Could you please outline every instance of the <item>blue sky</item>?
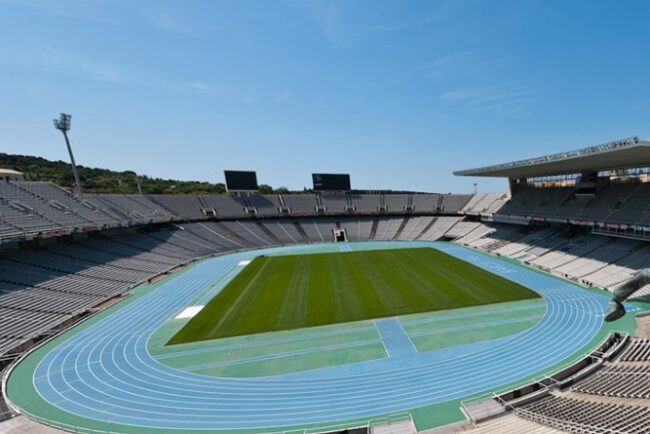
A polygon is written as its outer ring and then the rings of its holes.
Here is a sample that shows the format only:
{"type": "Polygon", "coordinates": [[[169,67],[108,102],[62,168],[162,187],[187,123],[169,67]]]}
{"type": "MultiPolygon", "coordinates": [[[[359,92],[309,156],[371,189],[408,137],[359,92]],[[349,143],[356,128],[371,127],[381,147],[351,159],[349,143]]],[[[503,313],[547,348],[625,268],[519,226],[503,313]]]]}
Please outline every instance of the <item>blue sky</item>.
{"type": "MultiPolygon", "coordinates": [[[[62,110],[73,114],[71,135],[78,164],[136,171],[150,176],[221,181],[224,169],[257,169],[259,182],[299,189],[309,184],[311,172],[350,172],[355,188],[385,188],[448,192],[470,192],[475,179],[452,176],[452,171],[596,144],[634,135],[650,138],[650,2],[642,1],[349,1],[120,1],[24,1],[0,0],[0,151],[68,159],[62,139],[50,122],[62,110]]],[[[506,191],[504,180],[479,179],[479,191],[506,191]]]]}

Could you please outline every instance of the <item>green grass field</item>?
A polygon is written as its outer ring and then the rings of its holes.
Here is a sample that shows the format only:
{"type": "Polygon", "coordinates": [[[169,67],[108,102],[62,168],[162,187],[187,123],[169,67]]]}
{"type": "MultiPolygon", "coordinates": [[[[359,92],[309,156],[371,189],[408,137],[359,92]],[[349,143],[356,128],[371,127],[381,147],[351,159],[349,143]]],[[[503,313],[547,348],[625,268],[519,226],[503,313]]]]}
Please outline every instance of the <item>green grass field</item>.
{"type": "Polygon", "coordinates": [[[339,323],[535,298],[537,294],[522,286],[431,248],[407,248],[369,251],[258,257],[249,264],[216,296],[167,343],[174,344],[339,323]]]}

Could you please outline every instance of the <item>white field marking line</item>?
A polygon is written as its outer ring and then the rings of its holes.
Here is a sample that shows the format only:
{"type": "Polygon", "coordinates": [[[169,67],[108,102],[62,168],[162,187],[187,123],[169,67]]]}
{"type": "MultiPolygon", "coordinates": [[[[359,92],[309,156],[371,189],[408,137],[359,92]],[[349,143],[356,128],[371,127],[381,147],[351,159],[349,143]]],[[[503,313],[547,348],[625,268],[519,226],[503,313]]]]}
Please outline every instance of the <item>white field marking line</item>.
{"type": "MultiPolygon", "coordinates": [[[[113,387],[109,384],[104,383],[107,387],[108,388],[114,389],[118,392],[120,390],[113,387]]],[[[75,369],[76,371],[76,366],[78,366],[78,359],[79,355],[83,352],[78,352],[77,355],[77,363],[75,363],[75,369]]],[[[114,363],[116,363],[114,356],[115,356],[114,352],[111,352],[114,363]]],[[[59,393],[60,396],[62,396],[63,400],[70,401],[65,397],[63,396],[59,393]]],[[[101,382],[98,377],[96,377],[91,371],[91,375],[93,375],[97,380],[101,382]]],[[[65,380],[65,376],[62,377],[65,383],[67,384],[67,380],[65,380]]],[[[82,405],[82,407],[92,409],[92,408],[85,406],[82,405]]],[[[103,362],[100,358],[100,364],[101,362],[103,368],[103,362]]],[[[81,378],[80,380],[85,384],[87,384],[81,378]]],[[[50,381],[50,377],[48,374],[48,381],[50,381]]],[[[145,396],[140,396],[143,398],[148,398],[145,396]]],[[[96,401],[95,399],[90,398],[91,400],[96,401]]],[[[124,350],[126,350],[126,346],[124,346],[124,350]]],[[[66,354],[66,358],[70,357],[66,354]]],[[[94,389],[100,392],[102,391],[100,390],[94,389]]],[[[82,394],[83,396],[87,397],[86,395],[82,394]]],[[[104,349],[106,345],[107,344],[105,344],[104,349]]],[[[110,340],[111,339],[107,340],[110,341],[110,340]]],[[[79,380],[75,380],[78,381],[80,381],[79,380]]],[[[95,347],[96,349],[96,344],[95,347]]]]}
{"type": "Polygon", "coordinates": [[[236,307],[238,306],[242,299],[244,299],[247,292],[249,292],[254,282],[259,279],[259,276],[263,273],[261,273],[268,265],[268,261],[262,265],[262,267],[259,271],[252,279],[247,285],[238,295],[234,302],[228,309],[214,326],[214,328],[220,327],[223,322],[234,312],[236,307]]]}
{"type": "Polygon", "coordinates": [[[199,299],[195,302],[199,304],[207,305],[210,300],[228,284],[231,280],[239,271],[240,267],[234,266],[229,267],[221,267],[222,272],[221,276],[214,281],[209,285],[205,291],[199,294],[199,299]]]}
{"type": "Polygon", "coordinates": [[[407,333],[403,326],[398,319],[396,321],[398,325],[401,329],[403,334],[407,337],[414,351],[414,352],[419,353],[419,351],[417,347],[413,341],[411,336],[407,333]]]}
{"type": "Polygon", "coordinates": [[[230,344],[205,348],[198,348],[194,350],[189,350],[156,355],[157,360],[182,356],[191,355],[237,349],[246,349],[255,348],[261,346],[271,345],[296,342],[321,338],[340,336],[351,334],[368,332],[376,329],[367,325],[361,326],[360,324],[359,328],[350,330],[334,330],[327,332],[317,333],[314,331],[308,332],[309,329],[303,329],[301,335],[297,336],[288,336],[281,338],[273,338],[252,342],[245,342],[234,344],[230,344]]]}
{"type": "Polygon", "coordinates": [[[182,367],[181,369],[191,371],[201,370],[215,367],[219,367],[249,363],[290,357],[326,351],[352,348],[362,346],[380,343],[380,339],[369,339],[371,340],[366,340],[315,347],[283,352],[273,353],[257,356],[253,356],[244,358],[212,363],[197,365],[191,365],[182,367]]]}
{"type": "Polygon", "coordinates": [[[390,353],[387,348],[382,337],[381,338],[381,333],[378,328],[376,323],[377,322],[373,320],[373,324],[377,334],[380,338],[380,341],[384,349],[386,356],[385,358],[390,358],[390,353]]]}
{"type": "MultiPolygon", "coordinates": [[[[541,307],[541,303],[534,305],[513,307],[509,308],[500,308],[480,310],[455,314],[451,314],[450,312],[444,313],[446,311],[430,312],[431,317],[408,319],[403,320],[400,317],[400,323],[406,326],[414,325],[432,322],[442,322],[448,320],[452,320],[470,318],[479,316],[506,313],[529,310],[538,309],[541,307]]],[[[463,309],[474,309],[477,307],[469,307],[467,308],[460,308],[463,309]]]]}
{"type": "Polygon", "coordinates": [[[531,316],[512,319],[495,321],[468,325],[434,330],[428,330],[410,333],[410,337],[432,336],[452,332],[464,331],[478,329],[486,327],[491,327],[503,325],[514,324],[516,323],[530,321],[543,318],[542,314],[537,316],[531,316]]]}
{"type": "Polygon", "coordinates": [[[185,308],[182,312],[177,315],[174,319],[185,319],[192,318],[201,311],[204,307],[204,305],[197,305],[195,306],[190,306],[185,308]]]}
{"type": "Polygon", "coordinates": [[[228,266],[222,266],[218,269],[223,273],[220,277],[211,282],[202,290],[190,300],[189,300],[188,304],[198,304],[207,305],[207,302],[213,297],[213,293],[217,288],[221,288],[224,284],[224,280],[228,278],[232,275],[233,271],[237,269],[236,265],[229,268],[228,266]]]}

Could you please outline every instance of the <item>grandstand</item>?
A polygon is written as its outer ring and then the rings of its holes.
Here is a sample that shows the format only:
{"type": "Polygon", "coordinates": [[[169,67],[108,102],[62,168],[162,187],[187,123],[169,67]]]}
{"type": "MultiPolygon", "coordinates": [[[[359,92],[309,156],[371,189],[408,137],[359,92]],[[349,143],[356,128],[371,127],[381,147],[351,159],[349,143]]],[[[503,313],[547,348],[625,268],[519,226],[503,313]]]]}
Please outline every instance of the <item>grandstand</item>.
{"type": "MultiPolygon", "coordinates": [[[[459,175],[508,177],[511,190],[508,194],[369,193],[232,195],[199,194],[169,195],[85,194],[77,197],[53,183],[16,180],[0,180],[0,367],[12,367],[31,349],[125,298],[142,284],[173,275],[204,258],[239,258],[256,250],[308,245],[316,251],[325,244],[343,240],[353,242],[387,242],[423,245],[444,239],[473,261],[489,261],[494,271],[518,263],[548,275],[562,279],[584,286],[610,290],[650,264],[650,189],[645,168],[650,167],[650,143],[633,138],[569,152],[455,173],[459,175]]],[[[617,360],[605,350],[592,354],[590,364],[567,384],[553,376],[553,388],[546,384],[526,403],[505,402],[505,408],[512,411],[507,416],[483,422],[471,419],[467,427],[479,432],[518,432],[535,429],[540,432],[621,433],[647,432],[650,394],[650,344],[641,338],[621,343],[622,354],[617,360]]],[[[596,312],[600,305],[594,300],[579,312],[596,312]]],[[[6,418],[14,414],[0,402],[0,411],[6,418]]],[[[598,323],[589,339],[594,339],[603,319],[596,313],[598,323]]],[[[567,360],[583,346],[577,346],[562,358],[567,360]]],[[[643,288],[638,295],[650,294],[650,288],[643,288]]],[[[416,430],[412,421],[406,424],[408,430],[416,430]]],[[[510,274],[521,268],[507,268],[510,274]]]]}
{"type": "Polygon", "coordinates": [[[611,358],[603,355],[591,354],[597,361],[583,371],[591,371],[590,375],[574,375],[578,380],[573,386],[566,388],[546,388],[529,402],[519,398],[523,405],[511,401],[505,405],[512,408],[517,416],[564,432],[581,433],[609,432],[616,433],[641,433],[648,432],[648,410],[650,403],[650,364],[644,347],[647,347],[647,340],[633,339],[626,349],[616,351],[622,353],[617,357],[615,353],[611,358]]]}
{"type": "MultiPolygon", "coordinates": [[[[87,194],[78,199],[57,185],[48,182],[0,181],[1,226],[0,241],[3,247],[0,262],[0,316],[6,320],[0,328],[0,354],[12,354],[43,337],[54,327],[77,318],[109,298],[119,296],[140,283],[202,257],[235,250],[311,242],[333,242],[333,229],[343,227],[351,241],[410,239],[436,239],[462,217],[441,217],[435,220],[446,224],[431,225],[441,210],[428,209],[429,216],[415,216],[405,233],[402,226],[409,218],[379,217],[380,203],[401,204],[401,214],[411,200],[411,195],[351,195],[319,198],[325,209],[325,215],[338,218],[321,217],[317,211],[315,195],[266,195],[243,197],[207,195],[147,195],[87,194]],[[214,214],[205,213],[205,209],[214,209],[214,214]],[[352,215],[346,204],[356,210],[352,215]],[[252,215],[260,218],[255,221],[249,220],[252,215]],[[226,220],[214,220],[222,215],[226,220]]],[[[467,195],[447,199],[455,216],[468,199],[467,195]]],[[[439,202],[440,195],[431,195],[430,204],[439,202]]]]}

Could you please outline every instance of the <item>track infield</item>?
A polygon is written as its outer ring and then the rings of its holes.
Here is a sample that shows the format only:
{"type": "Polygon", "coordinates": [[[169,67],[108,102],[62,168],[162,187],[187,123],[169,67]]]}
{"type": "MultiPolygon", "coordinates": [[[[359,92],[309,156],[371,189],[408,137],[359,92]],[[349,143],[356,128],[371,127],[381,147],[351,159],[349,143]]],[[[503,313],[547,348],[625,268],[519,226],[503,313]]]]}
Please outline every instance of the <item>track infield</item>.
{"type": "Polygon", "coordinates": [[[242,271],[167,343],[174,344],[356,321],[537,298],[536,293],[516,283],[437,250],[428,248],[409,248],[349,252],[257,257],[242,271]]]}

